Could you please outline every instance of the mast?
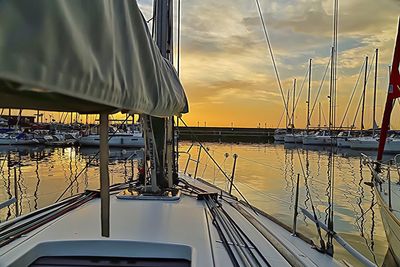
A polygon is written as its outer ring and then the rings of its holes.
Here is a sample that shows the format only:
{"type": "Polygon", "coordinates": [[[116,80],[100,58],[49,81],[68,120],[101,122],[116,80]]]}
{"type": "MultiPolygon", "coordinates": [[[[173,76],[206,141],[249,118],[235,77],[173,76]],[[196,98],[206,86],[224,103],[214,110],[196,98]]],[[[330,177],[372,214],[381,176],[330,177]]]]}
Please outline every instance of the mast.
{"type": "Polygon", "coordinates": [[[373,118],[372,120],[373,136],[375,135],[376,117],[376,98],[377,82],[378,64],[378,47],[375,51],[375,69],[374,84],[373,101],[373,118]]]}
{"type": "Polygon", "coordinates": [[[330,84],[329,97],[328,95],[329,101],[329,120],[328,125],[329,123],[328,129],[330,135],[331,133],[332,124],[333,118],[333,99],[332,101],[333,96],[333,92],[334,66],[334,47],[332,47],[331,50],[331,71],[330,84]]]}
{"type": "Polygon", "coordinates": [[[10,125],[11,119],[11,108],[9,108],[8,111],[9,111],[8,124],[8,129],[12,128],[11,127],[11,123],[10,125]]]}
{"type": "Polygon", "coordinates": [[[294,119],[295,113],[295,99],[296,83],[296,79],[294,79],[293,86],[293,99],[292,106],[293,104],[292,111],[292,119],[291,123],[292,129],[293,130],[295,126],[295,117],[294,119]]]}
{"type": "MultiPolygon", "coordinates": [[[[289,109],[287,108],[285,108],[286,114],[286,129],[288,129],[290,125],[289,113],[289,109]]],[[[290,96],[290,89],[288,89],[287,92],[287,102],[289,106],[290,96]]]]}
{"type": "Polygon", "coordinates": [[[16,128],[20,129],[21,131],[21,124],[20,126],[21,123],[22,109],[19,109],[19,112],[16,124],[16,128]]]}
{"type": "Polygon", "coordinates": [[[308,86],[307,104],[307,127],[306,125],[307,132],[307,134],[309,129],[310,123],[310,99],[311,83],[311,79],[312,63],[312,59],[309,59],[309,69],[308,86]]]}
{"type": "Polygon", "coordinates": [[[364,121],[365,103],[365,99],[367,83],[367,79],[368,65],[368,56],[366,56],[365,63],[364,83],[362,98],[362,106],[361,123],[361,136],[362,136],[364,128],[364,121]]]}
{"type": "MultiPolygon", "coordinates": [[[[337,94],[336,90],[337,68],[337,58],[338,36],[338,24],[339,0],[334,0],[333,28],[333,40],[332,53],[331,74],[330,107],[330,131],[331,129],[332,125],[335,130],[336,114],[336,106],[337,94]]],[[[330,179],[330,186],[329,199],[330,201],[328,209],[329,212],[328,217],[328,228],[329,230],[327,244],[326,243],[327,250],[327,254],[333,256],[334,251],[333,242],[334,222],[334,200],[335,162],[335,155],[333,152],[333,136],[331,130],[330,133],[331,144],[330,159],[330,170],[329,172],[331,176],[330,179]]]]}
{"type": "Polygon", "coordinates": [[[321,122],[321,102],[319,102],[319,106],[318,121],[318,127],[320,130],[321,122]]]}
{"type": "MultiPolygon", "coordinates": [[[[150,153],[151,169],[151,179],[152,183],[151,190],[154,192],[159,190],[159,188],[171,187],[172,185],[174,163],[173,134],[174,130],[173,121],[173,116],[168,118],[161,118],[144,115],[144,124],[150,124],[146,126],[145,137],[150,144],[147,153],[150,153]],[[167,172],[168,180],[165,179],[165,165],[167,168],[167,172]]],[[[173,19],[173,11],[172,0],[154,0],[153,19],[154,17],[153,30],[153,36],[162,56],[172,62],[173,56],[173,38],[172,33],[173,27],[172,23],[173,19]]]]}

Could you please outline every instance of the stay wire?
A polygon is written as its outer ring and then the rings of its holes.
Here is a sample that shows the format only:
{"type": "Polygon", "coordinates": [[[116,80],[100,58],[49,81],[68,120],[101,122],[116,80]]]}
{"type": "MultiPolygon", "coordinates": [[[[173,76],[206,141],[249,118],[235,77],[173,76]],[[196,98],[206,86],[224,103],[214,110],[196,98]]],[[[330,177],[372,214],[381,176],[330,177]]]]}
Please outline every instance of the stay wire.
{"type": "MultiPolygon", "coordinates": [[[[296,109],[304,87],[305,82],[307,78],[305,77],[307,77],[309,72],[308,67],[307,70],[305,74],[304,79],[303,79],[301,87],[297,96],[297,97],[295,104],[293,108],[294,108],[294,110],[296,109]]],[[[293,116],[291,116],[290,119],[290,121],[293,121],[293,116]]],[[[294,115],[293,113],[292,115],[294,115]]]]}
{"type": "Polygon", "coordinates": [[[309,195],[311,206],[313,213],[314,218],[317,229],[317,231],[320,241],[321,248],[324,252],[325,250],[325,243],[322,236],[321,230],[315,208],[313,202],[311,194],[308,187],[307,178],[302,162],[301,157],[299,150],[297,150],[297,152],[301,168],[303,176],[305,181],[306,189],[310,192],[309,195]]]}
{"type": "MultiPolygon", "coordinates": [[[[100,152],[100,150],[91,158],[89,158],[89,160],[86,164],[84,168],[75,176],[74,180],[71,181],[69,185],[62,193],[57,199],[55,202],[58,202],[63,196],[73,185],[78,179],[83,172],[89,167],[93,160],[97,157],[100,152]]],[[[130,118],[131,114],[125,118],[125,119],[113,132],[110,136],[109,135],[108,142],[117,132],[117,131],[121,129],[122,125],[124,125],[129,118],[130,118]]]]}
{"type": "Polygon", "coordinates": [[[285,114],[285,110],[284,109],[281,115],[278,123],[277,128],[279,128],[285,114]]]}
{"type": "MultiPolygon", "coordinates": [[[[363,98],[363,92],[360,97],[360,98],[356,112],[353,120],[352,127],[355,127],[355,122],[357,118],[358,114],[363,98]]],[[[375,56],[374,54],[373,59],[372,61],[371,59],[371,62],[368,73],[367,78],[367,82],[369,79],[372,68],[373,60],[374,60],[375,56]]],[[[366,67],[368,67],[367,65],[366,67]]],[[[360,126],[361,128],[361,125],[360,126]]]]}
{"type": "Polygon", "coordinates": [[[272,47],[267,29],[264,17],[263,16],[260,5],[259,0],[255,0],[260,18],[262,25],[263,30],[265,39],[267,43],[273,66],[276,78],[278,83],[281,96],[284,103],[284,107],[288,115],[289,112],[287,100],[286,100],[284,95],[280,78],[272,48],[272,47]]]}
{"type": "Polygon", "coordinates": [[[363,63],[360,69],[359,74],[354,87],[350,98],[348,103],[344,114],[339,128],[341,128],[343,125],[344,121],[346,117],[351,104],[360,80],[361,78],[362,73],[365,65],[365,61],[363,61],[363,63]]]}
{"type": "Polygon", "coordinates": [[[184,126],[188,128],[191,135],[206,153],[217,167],[222,173],[225,177],[232,185],[233,187],[238,193],[246,203],[253,211],[257,216],[258,214],[258,213],[254,208],[248,201],[240,191],[234,183],[233,183],[231,177],[230,179],[226,173],[216,161],[204,146],[198,138],[188,126],[185,121],[181,118],[179,118],[184,125],[184,126]]]}
{"type": "Polygon", "coordinates": [[[327,65],[323,76],[318,90],[317,93],[316,97],[315,98],[313,106],[310,113],[310,118],[311,118],[316,105],[318,99],[324,83],[327,73],[327,71],[328,71],[331,59],[330,58],[327,65]]]}

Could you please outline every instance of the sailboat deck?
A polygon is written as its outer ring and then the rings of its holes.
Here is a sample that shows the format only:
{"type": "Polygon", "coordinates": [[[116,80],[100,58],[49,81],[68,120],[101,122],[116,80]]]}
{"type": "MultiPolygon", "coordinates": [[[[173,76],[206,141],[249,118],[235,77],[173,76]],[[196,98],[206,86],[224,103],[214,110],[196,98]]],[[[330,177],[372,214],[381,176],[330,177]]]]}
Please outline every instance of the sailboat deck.
{"type": "Polygon", "coordinates": [[[388,181],[384,181],[381,185],[377,184],[375,186],[375,190],[377,193],[377,198],[380,208],[381,215],[385,230],[388,242],[393,254],[396,259],[397,263],[400,263],[400,184],[396,182],[390,182],[391,202],[391,209],[389,206],[389,185],[388,181]]]}
{"type": "MultiPolygon", "coordinates": [[[[44,256],[92,256],[105,257],[160,258],[185,259],[191,262],[191,266],[231,266],[232,262],[229,255],[213,222],[205,201],[199,200],[192,196],[182,194],[181,200],[175,201],[125,200],[117,199],[116,195],[111,196],[110,238],[100,237],[100,199],[94,199],[16,240],[0,249],[0,266],[27,266],[39,257],[44,256]]],[[[221,203],[227,213],[239,226],[252,242],[251,251],[259,250],[271,266],[291,266],[288,262],[268,240],[236,209],[225,200],[221,203]]],[[[336,262],[332,258],[317,252],[306,243],[297,238],[291,236],[287,231],[263,217],[259,216],[261,222],[274,233],[288,248],[293,249],[306,266],[336,266],[336,262]]],[[[186,178],[197,186],[214,190],[199,181],[186,178]]],[[[251,214],[251,210],[238,202],[231,200],[251,214]]],[[[229,246],[241,246],[230,242],[229,246]]]]}
{"type": "MultiPolygon", "coordinates": [[[[394,182],[392,181],[390,185],[391,187],[391,203],[392,207],[391,212],[395,215],[398,220],[400,220],[400,183],[398,182],[394,182]]],[[[381,189],[381,191],[379,186],[376,188],[380,196],[386,205],[388,205],[389,201],[389,189],[388,182],[386,181],[382,183],[381,189]]]]}

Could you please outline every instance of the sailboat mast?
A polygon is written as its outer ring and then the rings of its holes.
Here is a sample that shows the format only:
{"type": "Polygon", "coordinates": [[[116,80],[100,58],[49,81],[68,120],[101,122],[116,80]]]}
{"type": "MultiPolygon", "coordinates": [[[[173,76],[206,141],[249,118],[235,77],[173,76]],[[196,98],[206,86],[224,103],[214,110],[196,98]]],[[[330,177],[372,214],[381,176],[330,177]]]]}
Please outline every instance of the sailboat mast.
{"type": "MultiPolygon", "coordinates": [[[[162,187],[172,186],[172,170],[174,169],[173,162],[174,157],[173,146],[173,117],[165,118],[151,117],[144,114],[144,119],[147,123],[151,123],[151,127],[147,127],[153,133],[149,134],[145,134],[145,138],[153,143],[154,149],[148,152],[155,155],[151,157],[153,161],[152,176],[152,191],[154,192],[158,185],[162,187]],[[168,182],[165,178],[165,163],[167,163],[168,182]]],[[[154,0],[153,17],[154,17],[153,28],[153,36],[155,37],[155,41],[163,57],[172,61],[173,43],[172,28],[173,16],[172,12],[173,12],[172,0],[154,0]]]]}
{"type": "Polygon", "coordinates": [[[321,122],[321,104],[319,101],[319,107],[318,122],[318,127],[320,130],[321,122]]]}
{"type": "Polygon", "coordinates": [[[292,106],[293,104],[292,111],[292,122],[291,120],[292,125],[292,129],[294,129],[295,125],[294,127],[295,123],[295,117],[294,119],[295,113],[295,100],[296,96],[295,98],[296,84],[296,79],[294,79],[293,88],[293,95],[292,106]]]}
{"type": "Polygon", "coordinates": [[[12,128],[11,127],[11,123],[10,125],[11,119],[11,108],[9,108],[8,111],[9,111],[8,124],[8,129],[12,128]]]}
{"type": "Polygon", "coordinates": [[[365,63],[364,83],[362,98],[362,106],[361,123],[361,135],[363,134],[364,126],[364,121],[365,103],[365,99],[367,83],[368,64],[368,56],[366,56],[365,63]]]}
{"type": "Polygon", "coordinates": [[[376,117],[376,98],[377,82],[378,64],[378,49],[376,49],[375,52],[375,69],[374,84],[373,101],[373,122],[372,120],[373,135],[375,135],[376,117]]]}
{"type": "MultiPolygon", "coordinates": [[[[286,129],[288,129],[290,125],[289,112],[289,107],[285,109],[286,113],[286,129]]],[[[287,92],[287,102],[289,106],[290,96],[290,89],[288,89],[287,92]]]]}
{"type": "Polygon", "coordinates": [[[311,77],[312,59],[310,59],[309,62],[309,69],[308,86],[307,104],[307,124],[306,129],[307,127],[307,132],[308,132],[310,124],[310,100],[311,82],[311,77]]]}
{"type": "Polygon", "coordinates": [[[333,92],[334,66],[334,47],[332,47],[331,50],[331,74],[330,81],[329,100],[329,124],[328,128],[329,134],[331,134],[331,130],[333,117],[333,96],[333,92]]]}

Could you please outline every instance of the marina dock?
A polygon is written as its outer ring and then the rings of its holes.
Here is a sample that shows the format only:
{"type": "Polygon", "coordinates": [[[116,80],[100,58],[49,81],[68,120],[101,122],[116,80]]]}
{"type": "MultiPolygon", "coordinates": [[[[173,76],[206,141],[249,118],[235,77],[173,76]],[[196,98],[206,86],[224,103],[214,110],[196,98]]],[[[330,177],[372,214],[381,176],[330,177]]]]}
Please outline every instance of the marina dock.
{"type": "Polygon", "coordinates": [[[195,141],[194,136],[201,141],[210,142],[240,142],[263,143],[269,143],[274,141],[274,132],[277,128],[250,128],[228,127],[179,127],[179,136],[180,140],[195,141]]]}

